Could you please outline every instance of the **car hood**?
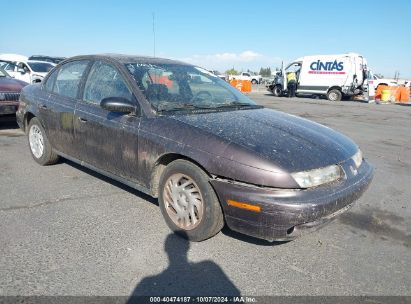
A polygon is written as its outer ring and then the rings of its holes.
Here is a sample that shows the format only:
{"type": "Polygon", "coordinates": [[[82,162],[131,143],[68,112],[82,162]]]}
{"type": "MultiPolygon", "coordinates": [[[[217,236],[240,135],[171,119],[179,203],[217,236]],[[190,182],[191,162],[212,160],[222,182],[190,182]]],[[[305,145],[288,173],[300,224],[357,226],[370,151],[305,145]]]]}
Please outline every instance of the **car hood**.
{"type": "Polygon", "coordinates": [[[26,82],[8,77],[1,77],[0,80],[0,92],[20,92],[22,88],[29,84],[26,82]]]}
{"type": "Polygon", "coordinates": [[[245,110],[218,112],[188,115],[176,115],[171,118],[207,133],[226,143],[225,148],[221,150],[200,142],[200,147],[214,154],[240,163],[258,167],[258,162],[254,164],[248,163],[255,160],[254,156],[267,160],[281,170],[288,172],[296,172],[309,170],[343,162],[353,156],[358,148],[354,142],[347,137],[327,127],[305,119],[273,110],[265,109],[245,110]],[[246,155],[254,155],[250,158],[246,155]]]}

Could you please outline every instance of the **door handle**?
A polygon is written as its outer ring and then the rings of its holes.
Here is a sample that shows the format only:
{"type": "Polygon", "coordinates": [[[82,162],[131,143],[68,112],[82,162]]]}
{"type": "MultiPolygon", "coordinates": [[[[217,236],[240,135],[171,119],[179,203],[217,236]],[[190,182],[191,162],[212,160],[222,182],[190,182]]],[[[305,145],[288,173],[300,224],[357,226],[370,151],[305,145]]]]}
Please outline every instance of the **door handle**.
{"type": "Polygon", "coordinates": [[[87,119],[81,118],[83,117],[78,117],[78,120],[83,123],[87,122],[87,119]]]}
{"type": "Polygon", "coordinates": [[[39,106],[41,107],[39,108],[43,109],[47,109],[48,107],[45,105],[43,104],[39,106]]]}

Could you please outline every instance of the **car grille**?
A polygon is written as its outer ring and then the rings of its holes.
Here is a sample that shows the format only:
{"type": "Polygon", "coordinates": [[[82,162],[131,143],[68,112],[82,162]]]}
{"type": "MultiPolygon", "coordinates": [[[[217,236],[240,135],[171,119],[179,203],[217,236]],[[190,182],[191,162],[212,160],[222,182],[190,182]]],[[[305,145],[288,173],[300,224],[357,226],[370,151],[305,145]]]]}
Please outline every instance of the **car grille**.
{"type": "Polygon", "coordinates": [[[10,92],[0,92],[0,101],[18,101],[20,96],[20,93],[10,92]]]}

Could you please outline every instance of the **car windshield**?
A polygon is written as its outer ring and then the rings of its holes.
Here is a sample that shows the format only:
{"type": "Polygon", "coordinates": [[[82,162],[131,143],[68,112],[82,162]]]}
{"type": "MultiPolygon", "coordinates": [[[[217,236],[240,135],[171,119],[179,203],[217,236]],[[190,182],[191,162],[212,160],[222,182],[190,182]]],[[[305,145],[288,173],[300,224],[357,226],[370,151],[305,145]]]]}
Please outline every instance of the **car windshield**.
{"type": "Polygon", "coordinates": [[[28,62],[28,64],[33,71],[35,72],[42,73],[46,73],[50,71],[54,66],[52,64],[44,62],[28,62]]]}
{"type": "Polygon", "coordinates": [[[253,101],[241,93],[226,82],[204,69],[190,65],[176,64],[127,63],[126,66],[141,90],[154,109],[159,112],[177,111],[182,110],[191,111],[201,109],[205,110],[230,109],[247,109],[260,107],[253,101]]]}

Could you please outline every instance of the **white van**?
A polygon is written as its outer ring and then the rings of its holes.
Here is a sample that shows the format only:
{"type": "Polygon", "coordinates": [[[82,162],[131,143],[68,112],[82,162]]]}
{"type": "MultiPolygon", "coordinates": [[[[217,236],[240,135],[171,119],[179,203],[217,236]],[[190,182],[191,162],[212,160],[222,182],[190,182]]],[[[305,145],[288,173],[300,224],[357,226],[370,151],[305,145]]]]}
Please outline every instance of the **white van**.
{"type": "Polygon", "coordinates": [[[290,71],[296,72],[297,78],[297,87],[296,94],[325,95],[329,100],[336,101],[341,100],[343,96],[350,96],[362,94],[364,90],[363,86],[364,82],[367,78],[367,61],[363,56],[353,53],[347,53],[348,54],[306,56],[296,59],[278,74],[273,82],[268,88],[274,95],[279,96],[287,94],[287,82],[286,73],[290,71]]]}

